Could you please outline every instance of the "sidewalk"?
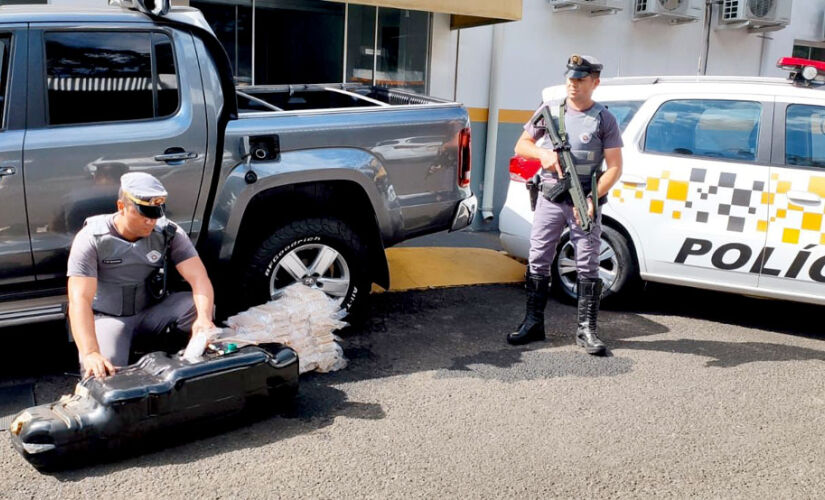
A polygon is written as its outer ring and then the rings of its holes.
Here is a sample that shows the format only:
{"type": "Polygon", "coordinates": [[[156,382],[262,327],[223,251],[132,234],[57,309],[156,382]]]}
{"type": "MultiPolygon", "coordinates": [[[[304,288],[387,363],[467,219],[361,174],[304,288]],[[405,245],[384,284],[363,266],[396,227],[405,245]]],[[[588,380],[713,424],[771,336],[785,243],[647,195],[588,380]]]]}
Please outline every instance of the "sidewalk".
{"type": "MultiPolygon", "coordinates": [[[[505,254],[500,244],[498,232],[459,231],[454,233],[442,232],[413,239],[386,250],[390,271],[390,292],[418,289],[521,282],[524,278],[525,266],[505,254]]],[[[382,292],[382,288],[374,287],[373,292],[382,292]]]]}
{"type": "Polygon", "coordinates": [[[463,230],[450,233],[446,231],[423,236],[406,241],[401,243],[395,247],[422,247],[483,248],[501,252],[503,249],[500,243],[498,231],[493,231],[483,232],[477,231],[463,230]]]}

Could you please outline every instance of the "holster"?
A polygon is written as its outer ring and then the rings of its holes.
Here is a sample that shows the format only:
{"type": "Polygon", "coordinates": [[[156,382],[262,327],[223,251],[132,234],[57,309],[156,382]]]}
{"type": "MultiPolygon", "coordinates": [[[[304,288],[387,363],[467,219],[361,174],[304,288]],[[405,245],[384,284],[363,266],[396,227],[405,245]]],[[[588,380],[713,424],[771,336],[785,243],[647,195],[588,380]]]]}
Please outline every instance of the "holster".
{"type": "Polygon", "coordinates": [[[528,180],[526,186],[529,192],[530,200],[531,211],[535,211],[541,183],[541,178],[540,174],[535,174],[532,178],[528,180]]]}
{"type": "Polygon", "coordinates": [[[161,300],[167,296],[169,291],[167,285],[169,268],[168,264],[171,257],[171,245],[176,233],[177,226],[170,221],[164,228],[164,236],[163,265],[151,274],[146,281],[146,285],[152,298],[157,301],[161,300]]]}
{"type": "Polygon", "coordinates": [[[546,183],[542,185],[542,195],[548,200],[555,203],[560,203],[569,198],[568,193],[571,187],[570,177],[566,176],[558,180],[555,184],[548,184],[546,183]]]}

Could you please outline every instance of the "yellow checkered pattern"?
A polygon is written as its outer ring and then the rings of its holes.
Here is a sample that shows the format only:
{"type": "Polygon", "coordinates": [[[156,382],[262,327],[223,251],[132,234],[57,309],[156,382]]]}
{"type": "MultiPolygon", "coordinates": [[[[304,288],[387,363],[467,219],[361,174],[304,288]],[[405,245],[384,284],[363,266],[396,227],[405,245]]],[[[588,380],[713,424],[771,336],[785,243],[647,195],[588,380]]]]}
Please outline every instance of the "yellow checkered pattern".
{"type": "MultiPolygon", "coordinates": [[[[825,229],[822,224],[825,207],[800,206],[789,202],[787,196],[776,197],[777,193],[784,195],[791,191],[802,191],[816,194],[825,199],[825,176],[811,176],[806,179],[806,185],[794,185],[793,180],[784,178],[778,173],[773,173],[768,186],[760,193],[751,193],[751,207],[760,205],[768,206],[768,216],[764,220],[756,214],[745,215],[746,223],[745,231],[767,232],[770,223],[782,236],[782,243],[797,244],[802,240],[807,243],[813,238],[821,244],[825,244],[825,229]],[[809,233],[819,233],[818,239],[809,233]]],[[[663,170],[658,177],[647,177],[645,184],[639,184],[620,182],[611,192],[611,197],[615,202],[632,204],[641,203],[650,214],[654,214],[681,222],[690,222],[695,219],[689,213],[695,212],[696,207],[691,208],[691,202],[700,204],[700,186],[707,189],[708,183],[695,182],[692,189],[689,179],[683,179],[676,176],[669,170],[663,170]]],[[[742,189],[752,190],[752,186],[742,186],[742,189]]],[[[719,203],[732,203],[728,200],[719,200],[719,203]]]]}

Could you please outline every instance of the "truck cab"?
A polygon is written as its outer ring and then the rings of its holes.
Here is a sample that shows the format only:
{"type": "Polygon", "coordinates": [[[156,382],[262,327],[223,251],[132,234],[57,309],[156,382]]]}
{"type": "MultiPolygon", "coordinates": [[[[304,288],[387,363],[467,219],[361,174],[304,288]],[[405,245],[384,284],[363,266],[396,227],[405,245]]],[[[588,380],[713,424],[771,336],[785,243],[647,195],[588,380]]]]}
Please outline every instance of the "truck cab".
{"type": "Polygon", "coordinates": [[[363,301],[372,282],[389,286],[384,248],[419,234],[467,226],[475,213],[475,199],[469,189],[469,119],[460,104],[396,90],[357,84],[246,87],[236,91],[225,53],[198,10],[128,1],[128,8],[68,9],[52,6],[0,6],[0,82],[2,122],[0,143],[0,326],[64,316],[67,256],[74,236],[89,216],[114,212],[120,176],[128,172],[150,172],[168,189],[167,217],[182,227],[196,245],[220,291],[224,284],[242,290],[239,308],[277,297],[279,289],[297,280],[323,289],[349,309],[363,301]]]}

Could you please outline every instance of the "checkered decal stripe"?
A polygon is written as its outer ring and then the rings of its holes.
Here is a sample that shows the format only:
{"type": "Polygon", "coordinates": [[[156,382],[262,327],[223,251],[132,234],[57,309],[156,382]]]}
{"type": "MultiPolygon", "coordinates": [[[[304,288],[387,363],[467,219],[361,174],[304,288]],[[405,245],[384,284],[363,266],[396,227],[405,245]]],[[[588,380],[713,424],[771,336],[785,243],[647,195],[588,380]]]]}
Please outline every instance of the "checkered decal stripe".
{"type": "MultiPolygon", "coordinates": [[[[640,202],[646,203],[649,213],[670,217],[677,220],[694,220],[699,223],[722,222],[727,231],[741,233],[747,231],[767,232],[768,223],[779,224],[783,243],[799,244],[801,231],[818,232],[820,244],[825,244],[825,234],[822,223],[823,213],[811,211],[787,201],[786,197],[776,197],[776,193],[783,194],[792,189],[791,181],[781,179],[778,173],[771,174],[772,193],[762,181],[740,181],[737,186],[737,174],[732,172],[709,173],[707,169],[692,168],[688,180],[672,179],[670,170],[663,171],[660,177],[648,177],[644,185],[623,183],[611,191],[612,198],[619,203],[640,202]],[[767,219],[759,217],[767,212],[767,219]],[[767,205],[767,211],[759,209],[767,205]],[[783,206],[777,205],[780,199],[783,206]]],[[[810,176],[807,186],[794,186],[797,190],[811,192],[825,198],[825,177],[810,176]]]]}

